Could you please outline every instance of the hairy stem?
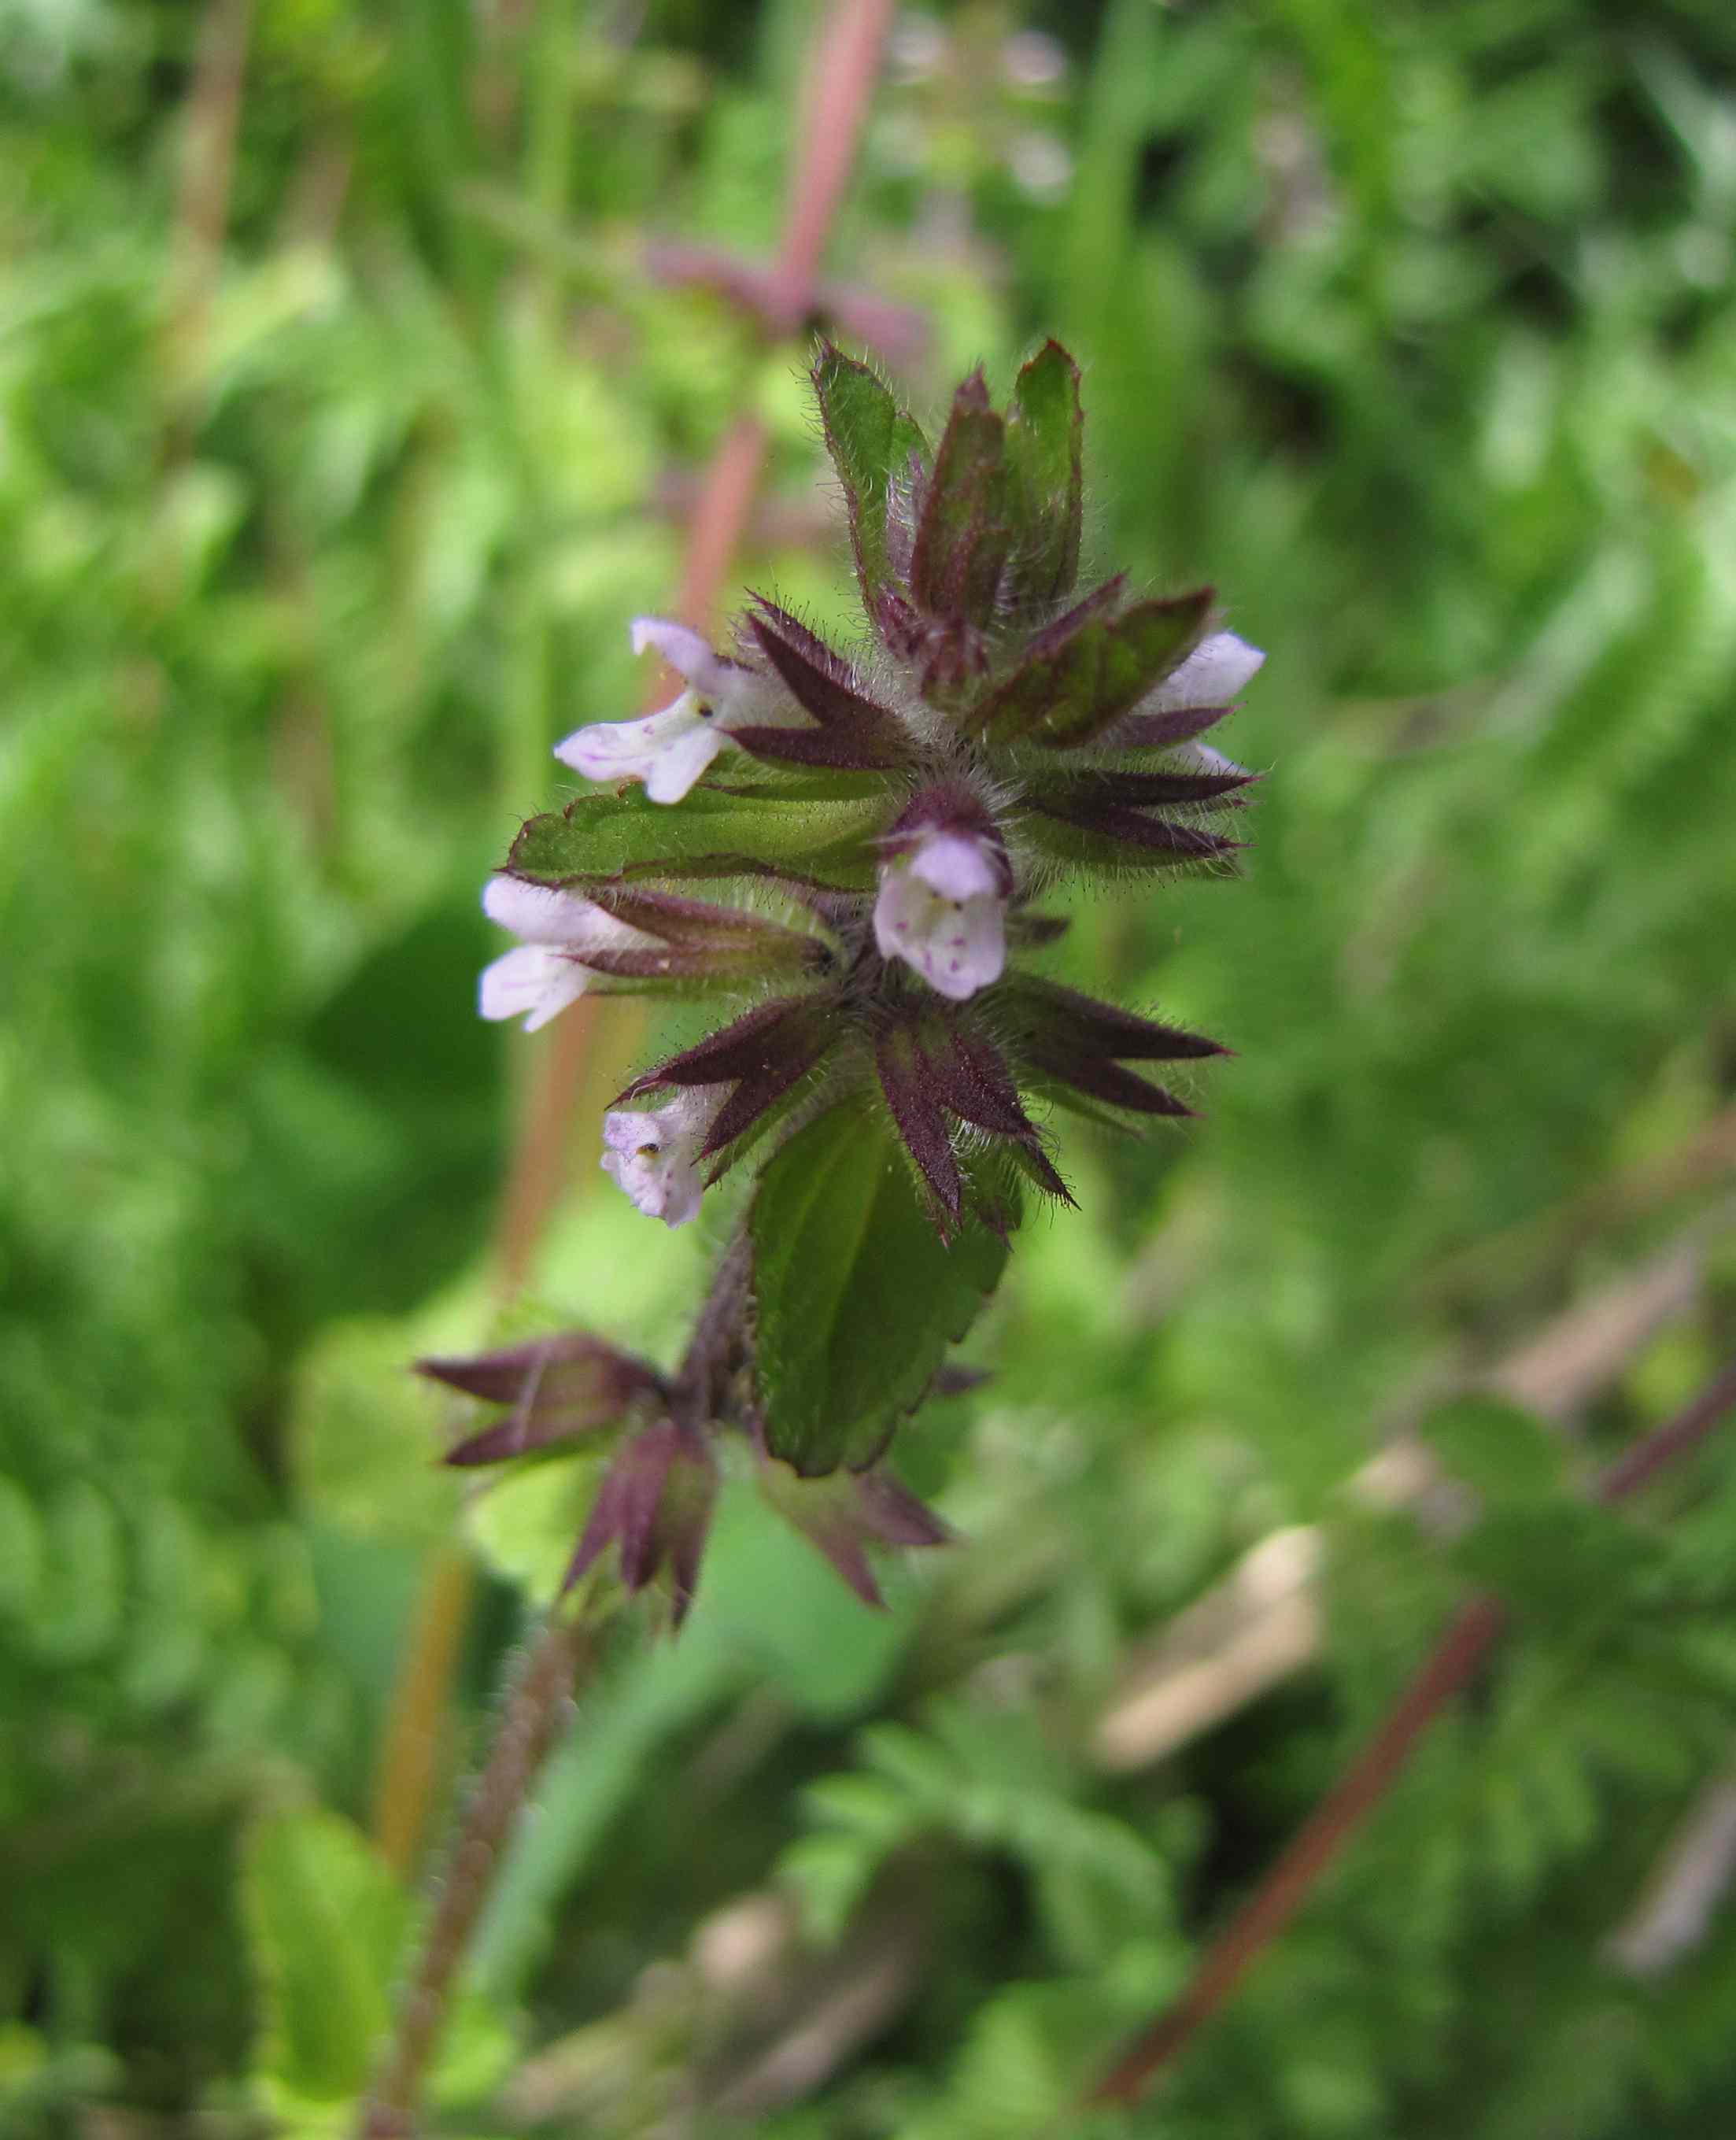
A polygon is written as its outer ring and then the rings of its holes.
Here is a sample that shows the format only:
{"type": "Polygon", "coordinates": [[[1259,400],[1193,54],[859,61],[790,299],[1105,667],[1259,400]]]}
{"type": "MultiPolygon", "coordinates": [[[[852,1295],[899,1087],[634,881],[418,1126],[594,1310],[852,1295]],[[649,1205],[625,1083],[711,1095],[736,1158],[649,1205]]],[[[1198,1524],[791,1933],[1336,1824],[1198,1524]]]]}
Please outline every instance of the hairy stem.
{"type": "MultiPolygon", "coordinates": [[[[1133,2043],[1091,2092],[1092,2102],[1135,2103],[1226,2001],[1253,1962],[1283,1931],[1345,1845],[1394,1784],[1434,1715],[1472,1679],[1507,1624],[1506,1608],[1486,1596],[1465,1604],[1371,1742],[1305,1824],[1253,1897],[1214,1942],[1181,1997],[1133,2043]]],[[[1702,1442],[1736,1402],[1736,1362],[1732,1362],[1675,1416],[1640,1442],[1596,1481],[1592,1497],[1605,1503],[1619,1503],[1702,1442]]]]}
{"type": "Polygon", "coordinates": [[[365,2100],[356,2129],[359,2140],[403,2140],[414,2133],[425,2074],[441,2035],[456,1977],[512,1831],[562,1720],[576,1681],[593,1655],[594,1639],[585,1627],[552,1614],[527,1653],[503,1703],[493,1745],[465,1809],[417,1960],[403,1995],[395,2034],[371,2094],[365,2100]]]}

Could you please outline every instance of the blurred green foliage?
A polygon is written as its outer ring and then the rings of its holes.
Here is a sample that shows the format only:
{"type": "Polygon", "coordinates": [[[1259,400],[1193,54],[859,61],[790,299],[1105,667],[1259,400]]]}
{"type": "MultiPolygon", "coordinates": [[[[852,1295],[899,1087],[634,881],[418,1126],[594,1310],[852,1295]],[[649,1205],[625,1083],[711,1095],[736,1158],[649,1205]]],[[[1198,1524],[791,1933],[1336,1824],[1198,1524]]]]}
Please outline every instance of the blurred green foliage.
{"type": "MultiPolygon", "coordinates": [[[[1410,1775],[1152,2109],[1102,2131],[1363,2140],[1724,2133],[1736,2117],[1736,1908],[1643,1985],[1608,1945],[1685,1810],[1731,1758],[1736,1457],[1714,1450],[1621,1515],[1582,1510],[1572,1484],[1707,1375],[1736,1331],[1729,1202],[1716,1168],[1675,1163],[1736,1087],[1736,31],[1721,0],[1111,0],[905,17],[832,257],[839,272],[920,310],[931,338],[901,384],[921,410],[979,356],[1003,390],[1044,332],[1087,361],[1088,547],[1161,589],[1209,577],[1271,653],[1228,747],[1270,769],[1248,877],[1083,908],[1057,967],[1223,1037],[1208,1121],[1140,1146],[1070,1146],[1082,1211],[1028,1230],[980,1348],[998,1370],[986,1391],[934,1409],[912,1459],[968,1542],[892,1577],[893,1610],[868,1614],[747,1498],[731,1498],[691,1626],[674,1649],[627,1631],[541,1794],[480,1941],[438,2098],[454,2128],[973,2138],[1034,2128],[1179,1981],[1471,1584],[1511,1596],[1519,1627],[1476,1697],[1434,1732],[1410,1775]],[[1475,1487],[1482,1523],[1444,1542],[1341,1490],[1387,1427],[1694,1227],[1699,1284],[1665,1335],[1635,1341],[1577,1410],[1585,1448],[1461,1407],[1431,1445],[1475,1487]],[[1093,1735],[1130,1657],[1276,1524],[1323,1525],[1327,1633],[1286,1686],[1165,1758],[1108,1773],[1093,1735]],[[780,1975],[740,1899],[779,1882],[805,1901],[817,1950],[780,1975]]],[[[821,514],[798,351],[767,358],[720,301],[645,272],[644,243],[671,233],[764,253],[776,239],[811,10],[794,1],[257,0],[231,174],[201,45],[235,0],[5,0],[0,94],[0,2103],[21,2133],[160,2129],[90,2123],[100,2108],[331,2128],[386,2007],[409,1910],[363,1833],[416,1599],[459,1523],[493,1568],[453,1682],[445,1789],[485,1730],[488,1689],[557,1561],[545,1494],[466,1510],[431,1464],[450,1422],[400,1373],[488,1328],[488,1243],[525,1051],[471,1016],[479,882],[520,820],[556,793],[548,745],[633,702],[625,620],[669,601],[698,466],[735,410],[758,407],[775,442],[744,580],[838,621],[848,614],[842,531],[821,514]]],[[[698,1294],[708,1248],[594,1197],[590,1143],[517,1313],[526,1328],[562,1317],[667,1352],[698,1294]]]]}

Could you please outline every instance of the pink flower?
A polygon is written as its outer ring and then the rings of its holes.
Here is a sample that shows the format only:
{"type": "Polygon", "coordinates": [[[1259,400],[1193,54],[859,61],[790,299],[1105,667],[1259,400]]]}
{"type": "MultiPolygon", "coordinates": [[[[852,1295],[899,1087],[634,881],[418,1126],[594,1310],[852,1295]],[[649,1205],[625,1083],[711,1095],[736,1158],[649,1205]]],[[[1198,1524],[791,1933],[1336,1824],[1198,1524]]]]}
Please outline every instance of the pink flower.
{"type": "Polygon", "coordinates": [[[598,723],[580,728],[556,747],[555,755],[590,779],[599,781],[642,780],[650,800],[662,804],[679,802],[697,782],[721,749],[733,746],[732,729],[804,724],[774,682],[762,673],[719,655],[701,636],[675,621],[640,617],[632,626],[635,654],[654,646],[688,682],[689,688],[667,706],[650,715],[620,723],[598,723]]]}
{"type": "Polygon", "coordinates": [[[480,979],[478,1007],[483,1018],[498,1021],[525,1014],[525,1030],[536,1031],[584,993],[592,976],[581,961],[588,952],[653,948],[657,940],[625,923],[577,893],[540,886],[506,876],[495,876],[486,886],[482,905],[489,918],[525,940],[486,967],[480,979]]]}
{"type": "Polygon", "coordinates": [[[697,1168],[700,1151],[716,1113],[723,1087],[715,1085],[683,1087],[669,1103],[657,1109],[617,1109],[604,1117],[604,1153],[600,1163],[640,1212],[660,1219],[673,1230],[698,1216],[703,1187],[697,1168]]]}
{"type": "Polygon", "coordinates": [[[999,842],[963,825],[920,825],[881,866],[873,925],[882,957],[905,960],[939,994],[954,1000],[964,1000],[1000,977],[1005,963],[1005,915],[1011,877],[999,842]]]}
{"type": "Polygon", "coordinates": [[[1265,654],[1231,632],[1223,631],[1204,640],[1170,675],[1138,704],[1139,714],[1158,713],[1190,708],[1228,704],[1265,663],[1265,654]]]}

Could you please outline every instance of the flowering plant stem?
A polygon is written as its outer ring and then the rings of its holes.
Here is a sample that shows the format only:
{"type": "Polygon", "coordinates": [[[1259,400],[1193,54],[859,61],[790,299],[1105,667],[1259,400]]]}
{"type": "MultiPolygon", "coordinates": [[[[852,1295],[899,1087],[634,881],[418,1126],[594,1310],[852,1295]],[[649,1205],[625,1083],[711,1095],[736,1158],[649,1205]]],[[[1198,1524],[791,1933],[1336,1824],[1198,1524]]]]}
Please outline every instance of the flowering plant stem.
{"type": "Polygon", "coordinates": [[[454,1982],[478,1921],[497,1866],[535,1777],[557,1735],[576,1679],[596,1653],[591,1632],[556,1608],[524,1656],[518,1676],[505,1696],[492,1750],[465,1810],[415,1962],[403,1992],[396,2029],[375,2088],[364,2103],[357,2127],[358,2140],[396,2140],[414,2132],[424,2074],[440,2039],[454,1982]]]}
{"type": "MultiPolygon", "coordinates": [[[[1093,2103],[1135,2103],[1228,1999],[1248,1968],[1287,1926],[1347,1843],[1395,1783],[1435,1715],[1472,1680],[1508,1625],[1508,1611],[1498,1599],[1481,1595],[1463,1606],[1374,1737],[1315,1811],[1249,1901],[1214,1942],[1182,1995],[1135,2040],[1091,2092],[1093,2103]]],[[[1736,1402],[1736,1362],[1730,1363],[1675,1416],[1647,1436],[1598,1478],[1592,1498],[1606,1504],[1622,1501],[1702,1442],[1736,1402]]]]}
{"type": "MultiPolygon", "coordinates": [[[[407,1982],[396,2027],[356,2129],[371,2140],[414,2132],[424,2075],[439,2042],[449,1991],[475,1929],[499,1856],[552,1740],[576,1679],[594,1655],[592,1635],[557,1608],[535,1642],[505,1702],[493,1749],[450,1850],[438,1899],[407,1982]]],[[[772,272],[781,317],[766,321],[767,335],[797,331],[810,310],[812,284],[850,175],[893,16],[891,0],[838,0],[817,45],[808,122],[789,187],[785,234],[772,272]]],[[[518,1129],[505,1184],[496,1250],[497,1288],[503,1299],[519,1291],[555,1203],[567,1114],[588,1053],[590,1005],[580,1005],[551,1039],[518,1107],[518,1129]]],[[[763,470],[768,439],[760,418],[743,411],[724,434],[705,475],[689,538],[676,612],[695,626],[706,623],[742,539],[763,470]]],[[[694,1340],[675,1390],[679,1400],[703,1401],[729,1352],[742,1309],[743,1249],[727,1256],[696,1324],[694,1340]]],[[[458,1649],[451,1632],[468,1587],[444,1558],[430,1578],[438,1598],[436,1679],[444,1681],[458,1649]]],[[[544,207],[558,214],[555,174],[564,176],[566,159],[545,111],[532,149],[544,207]]],[[[543,722],[543,636],[536,618],[537,650],[525,701],[543,722]]],[[[382,1830],[394,1833],[395,1762],[382,1775],[382,1830]]],[[[425,1712],[429,1674],[419,1642],[409,1682],[425,1712]]],[[[429,1782],[421,1762],[413,1794],[419,1810],[429,1782]]],[[[420,1828],[419,1811],[406,1825],[412,1838],[420,1828]]]]}

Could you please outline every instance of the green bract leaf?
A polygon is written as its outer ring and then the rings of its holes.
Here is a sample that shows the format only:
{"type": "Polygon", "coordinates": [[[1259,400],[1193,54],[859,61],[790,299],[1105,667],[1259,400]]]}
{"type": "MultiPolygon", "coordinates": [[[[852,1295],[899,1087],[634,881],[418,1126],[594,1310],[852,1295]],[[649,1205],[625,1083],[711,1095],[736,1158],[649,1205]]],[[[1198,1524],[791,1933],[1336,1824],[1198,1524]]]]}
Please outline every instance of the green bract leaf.
{"type": "Polygon", "coordinates": [[[1212,590],[1202,589],[1180,597],[1138,602],[1112,619],[1101,612],[1099,591],[1034,641],[1029,658],[975,712],[973,723],[1002,741],[1026,737],[1053,745],[1082,744],[1099,735],[1171,672],[1197,642],[1204,627],[1212,602],[1212,590]]]}
{"type": "Polygon", "coordinates": [[[313,1809],[272,1816],[258,1821],[248,1837],[243,1876],[249,1929],[270,2024],[265,2069],[299,2096],[316,2102],[350,2097],[365,2085],[375,2045],[391,2019],[390,1995],[409,1916],[408,1901],[390,1872],[351,1825],[336,1815],[313,1809]]]}
{"type": "Polygon", "coordinates": [[[907,488],[914,474],[926,469],[929,448],[921,431],[870,369],[826,344],[812,372],[830,454],[844,493],[864,599],[871,616],[882,591],[903,575],[895,565],[890,530],[900,488],[907,488]]]}
{"type": "Polygon", "coordinates": [[[916,537],[911,571],[911,589],[918,606],[934,616],[984,627],[993,620],[1003,569],[1015,535],[1007,498],[1005,425],[989,406],[986,386],[979,370],[959,388],[940,445],[916,537]]]}
{"type": "Polygon", "coordinates": [[[888,813],[880,783],[857,776],[830,775],[802,781],[695,788],[676,807],[652,802],[640,786],[579,797],[562,812],[544,813],[526,822],[510,851],[509,867],[521,876],[554,884],[623,878],[718,879],[761,871],[784,872],[845,889],[866,889],[875,881],[876,855],[873,844],[888,813]]]}
{"type": "Polygon", "coordinates": [[[1005,434],[1010,499],[1017,529],[1011,564],[1012,592],[1018,601],[1040,602],[1058,599],[1070,591],[1077,577],[1082,506],[1082,414],[1078,366],[1060,345],[1052,340],[1021,370],[1015,385],[1005,434]]]}
{"type": "Polygon", "coordinates": [[[762,1176],[751,1213],[759,1395],[768,1451],[810,1477],[874,1461],[900,1417],[921,1399],[949,1345],[964,1336],[1000,1278],[1008,1244],[975,1216],[969,1217],[949,1249],[936,1236],[889,1118],[854,1106],[838,1107],[809,1124],[778,1151],[762,1176]]]}

